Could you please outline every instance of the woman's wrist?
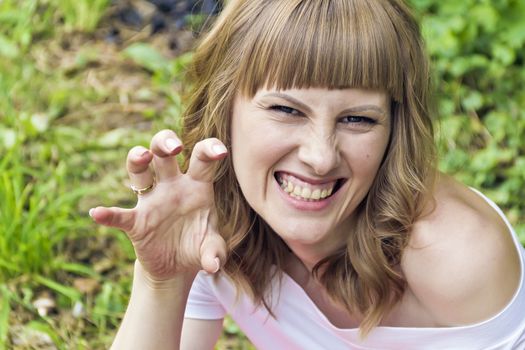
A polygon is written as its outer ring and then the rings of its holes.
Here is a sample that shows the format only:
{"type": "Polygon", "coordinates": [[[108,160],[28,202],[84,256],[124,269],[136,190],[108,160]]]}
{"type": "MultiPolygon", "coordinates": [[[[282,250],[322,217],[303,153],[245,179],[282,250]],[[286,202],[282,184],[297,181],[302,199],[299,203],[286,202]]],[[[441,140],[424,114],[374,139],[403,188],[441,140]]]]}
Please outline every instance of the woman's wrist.
{"type": "Polygon", "coordinates": [[[146,271],[138,259],[136,259],[134,266],[134,279],[141,284],[147,286],[149,290],[160,291],[166,290],[171,291],[175,289],[186,288],[190,287],[198,271],[182,271],[178,273],[172,278],[160,280],[153,277],[146,271]]]}

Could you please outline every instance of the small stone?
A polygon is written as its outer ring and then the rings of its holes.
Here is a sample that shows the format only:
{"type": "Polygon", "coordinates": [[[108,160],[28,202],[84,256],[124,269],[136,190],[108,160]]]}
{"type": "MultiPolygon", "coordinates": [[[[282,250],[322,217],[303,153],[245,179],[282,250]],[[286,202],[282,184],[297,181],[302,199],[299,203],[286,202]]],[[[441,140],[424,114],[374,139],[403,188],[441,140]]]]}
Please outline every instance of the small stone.
{"type": "Polygon", "coordinates": [[[50,297],[46,295],[40,297],[33,301],[33,305],[37,310],[38,314],[43,317],[43,316],[47,316],[47,315],[51,309],[52,310],[56,305],[54,300],[50,297]]]}
{"type": "Polygon", "coordinates": [[[16,348],[21,348],[40,349],[53,350],[57,349],[57,348],[49,334],[43,332],[26,326],[14,326],[10,331],[11,340],[13,344],[16,348]]]}
{"type": "Polygon", "coordinates": [[[85,309],[83,303],[79,301],[77,301],[74,305],[72,311],[72,313],[73,317],[78,318],[79,318],[85,315],[85,309]]]}
{"type": "Polygon", "coordinates": [[[99,288],[100,284],[99,283],[96,279],[90,278],[76,278],[73,283],[74,287],[81,292],[87,294],[92,294],[95,290],[99,288]]]}

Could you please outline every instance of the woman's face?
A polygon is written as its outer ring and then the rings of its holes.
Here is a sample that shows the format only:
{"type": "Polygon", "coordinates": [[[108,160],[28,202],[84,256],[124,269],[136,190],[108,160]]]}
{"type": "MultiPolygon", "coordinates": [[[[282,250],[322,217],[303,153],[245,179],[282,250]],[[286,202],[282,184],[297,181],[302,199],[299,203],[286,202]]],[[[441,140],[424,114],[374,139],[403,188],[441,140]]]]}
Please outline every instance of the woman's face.
{"type": "Polygon", "coordinates": [[[234,105],[231,134],[233,165],[239,184],[248,203],[290,247],[301,246],[313,248],[321,254],[328,254],[343,245],[352,231],[353,213],[370,189],[386,150],[390,134],[390,98],[384,91],[357,89],[330,90],[319,88],[285,90],[260,90],[252,99],[237,95],[234,105]]]}

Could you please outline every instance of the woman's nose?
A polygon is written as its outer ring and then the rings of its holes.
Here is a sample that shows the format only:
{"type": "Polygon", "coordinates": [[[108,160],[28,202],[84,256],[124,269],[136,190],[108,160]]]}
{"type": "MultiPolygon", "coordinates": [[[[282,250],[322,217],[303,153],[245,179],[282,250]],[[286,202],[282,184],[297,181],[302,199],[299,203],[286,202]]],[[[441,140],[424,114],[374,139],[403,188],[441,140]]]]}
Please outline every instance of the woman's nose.
{"type": "Polygon", "coordinates": [[[299,149],[299,159],[310,167],[316,175],[322,176],[327,174],[338,166],[340,161],[340,156],[335,137],[332,133],[312,132],[303,138],[303,139],[299,149]]]}

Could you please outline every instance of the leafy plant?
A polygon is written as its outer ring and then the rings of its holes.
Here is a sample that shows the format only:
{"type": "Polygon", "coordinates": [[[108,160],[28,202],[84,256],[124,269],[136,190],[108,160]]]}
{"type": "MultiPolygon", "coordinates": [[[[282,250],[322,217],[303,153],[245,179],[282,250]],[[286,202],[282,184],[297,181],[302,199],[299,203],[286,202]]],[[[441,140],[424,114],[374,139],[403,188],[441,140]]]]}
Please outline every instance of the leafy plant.
{"type": "MultiPolygon", "coordinates": [[[[116,62],[125,57],[141,80],[140,91],[134,91],[129,106],[124,97],[120,117],[114,114],[118,91],[112,86],[92,87],[83,73],[99,63],[101,51],[91,43],[83,44],[69,64],[62,65],[61,43],[87,36],[106,15],[111,0],[1,0],[0,5],[0,199],[0,350],[9,346],[9,323],[21,313],[28,313],[33,321],[19,320],[26,327],[49,335],[58,348],[107,348],[129,297],[130,273],[126,269],[133,258],[133,250],[123,234],[93,225],[85,213],[92,203],[132,205],[123,187],[126,175],[122,165],[127,149],[136,144],[147,145],[151,131],[167,127],[176,128],[184,103],[179,93],[182,87],[179,81],[191,56],[191,52],[173,59],[163,56],[152,44],[136,43],[115,54],[116,62]],[[98,249],[107,252],[106,241],[113,241],[121,255],[114,259],[120,263],[110,272],[97,270],[92,261],[71,256],[70,245],[81,237],[91,243],[98,237],[109,237],[98,249]],[[69,310],[72,304],[83,305],[84,311],[72,330],[62,326],[61,319],[37,314],[32,302],[41,290],[50,291],[57,298],[59,311],[69,310]],[[72,278],[85,275],[101,284],[100,288],[87,295],[73,287],[72,278]],[[145,106],[136,111],[129,107],[136,101],[145,106]]],[[[435,73],[434,79],[437,95],[441,169],[487,194],[501,206],[525,243],[525,143],[525,3],[520,0],[410,0],[420,17],[435,73]]],[[[224,333],[217,348],[253,349],[232,320],[226,318],[224,333]]],[[[198,15],[190,20],[190,24],[199,25],[203,18],[198,15]]]]}
{"type": "Polygon", "coordinates": [[[104,14],[111,0],[53,0],[53,4],[62,15],[64,22],[64,27],[66,31],[81,31],[90,32],[97,28],[96,27],[104,14]]]}
{"type": "Polygon", "coordinates": [[[525,107],[525,2],[518,0],[485,1],[481,0],[449,1],[429,0],[410,0],[420,15],[424,34],[435,72],[434,80],[438,93],[439,121],[439,143],[442,156],[441,169],[447,173],[453,174],[467,184],[480,189],[506,210],[522,241],[525,245],[525,203],[521,200],[525,195],[525,107]]]}
{"type": "Polygon", "coordinates": [[[53,30],[53,15],[54,9],[47,6],[41,1],[35,0],[26,0],[22,1],[12,0],[2,0],[0,4],[0,56],[14,58],[27,51],[35,37],[49,35],[53,30]]]}
{"type": "Polygon", "coordinates": [[[51,263],[64,242],[77,232],[81,219],[74,217],[71,211],[81,196],[87,192],[86,188],[71,190],[67,185],[68,181],[64,163],[60,163],[55,167],[39,171],[27,168],[20,158],[20,151],[15,147],[7,152],[0,163],[0,197],[4,199],[0,210],[0,247],[0,279],[4,280],[23,274],[52,275],[54,269],[61,268],[51,263]]]}

